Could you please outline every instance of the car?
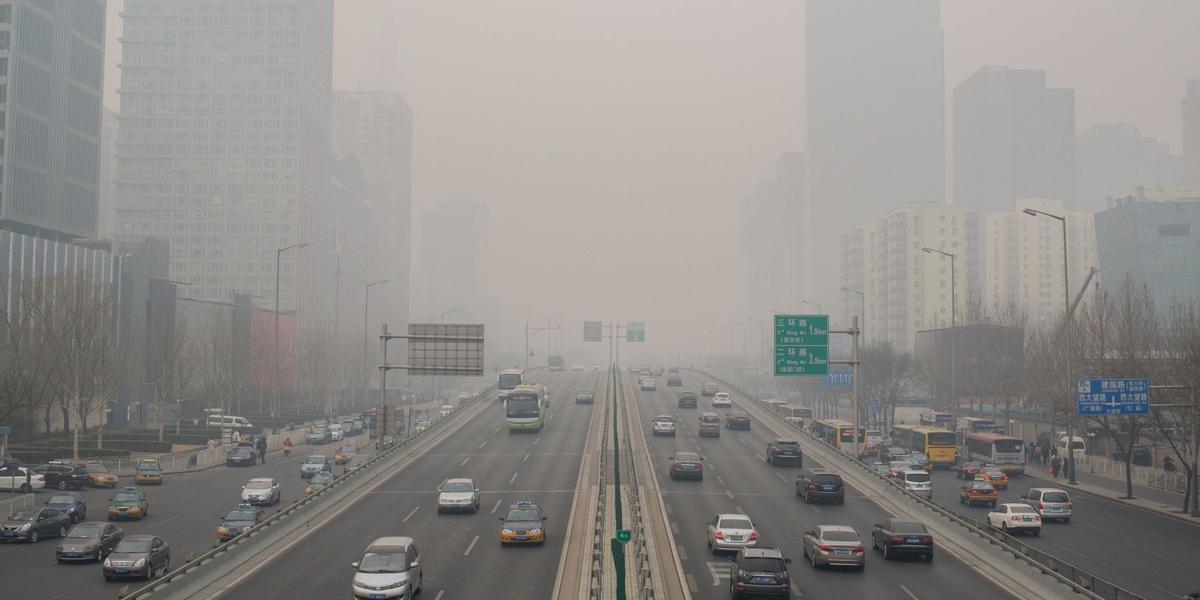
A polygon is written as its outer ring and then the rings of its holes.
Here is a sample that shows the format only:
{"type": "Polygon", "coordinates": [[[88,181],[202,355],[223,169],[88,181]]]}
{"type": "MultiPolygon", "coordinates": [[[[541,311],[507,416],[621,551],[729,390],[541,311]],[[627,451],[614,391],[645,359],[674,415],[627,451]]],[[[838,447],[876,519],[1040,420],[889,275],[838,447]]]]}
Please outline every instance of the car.
{"type": "Polygon", "coordinates": [[[979,504],[985,504],[992,508],[998,503],[998,493],[993,485],[984,481],[977,480],[969,482],[960,488],[959,497],[960,504],[965,504],[969,507],[979,504]]]}
{"type": "Polygon", "coordinates": [[[652,436],[664,435],[674,437],[676,434],[676,419],[668,415],[657,415],[652,422],[652,436]]]}
{"type": "Polygon", "coordinates": [[[751,430],[751,421],[750,417],[747,413],[739,411],[736,411],[725,414],[725,425],[727,429],[734,430],[751,430]]]}
{"type": "Polygon", "coordinates": [[[933,468],[933,465],[929,458],[921,452],[913,451],[903,458],[912,464],[914,469],[923,470],[927,472],[931,472],[933,468]]]}
{"type": "Polygon", "coordinates": [[[716,392],[712,398],[711,404],[713,408],[729,408],[732,406],[731,397],[728,392],[716,392]]]}
{"type": "Polygon", "coordinates": [[[993,508],[987,515],[987,522],[991,527],[999,529],[1005,533],[1027,532],[1037,537],[1041,532],[1042,518],[1034,508],[1024,503],[1002,503],[993,508]]]}
{"type": "Polygon", "coordinates": [[[575,404],[593,404],[595,399],[594,393],[590,391],[581,391],[576,391],[575,398],[575,404]]]}
{"type": "Polygon", "coordinates": [[[865,569],[865,550],[860,537],[852,527],[840,525],[818,525],[807,531],[802,540],[804,555],[810,562],[813,568],[824,566],[850,566],[865,569]]]}
{"type": "Polygon", "coordinates": [[[328,486],[334,481],[335,477],[331,472],[324,471],[313,474],[309,479],[304,492],[306,496],[313,494],[328,486]]]}
{"type": "Polygon", "coordinates": [[[343,467],[343,474],[352,472],[362,468],[366,464],[368,457],[358,454],[353,457],[343,467]]]}
{"type": "Polygon", "coordinates": [[[699,437],[720,437],[721,425],[721,421],[720,417],[717,413],[709,412],[705,412],[700,415],[698,419],[698,429],[697,433],[699,437]]]}
{"type": "Polygon", "coordinates": [[[640,385],[640,389],[643,391],[656,391],[657,387],[656,380],[652,377],[646,377],[641,380],[640,385]]]}
{"type": "Polygon", "coordinates": [[[447,512],[477,512],[480,504],[480,492],[475,486],[472,479],[466,478],[453,478],[445,480],[438,488],[437,509],[439,514],[447,512]]]}
{"type": "Polygon", "coordinates": [[[899,478],[902,472],[909,470],[914,470],[912,464],[905,460],[893,460],[888,463],[889,475],[893,478],[899,478]]]}
{"type": "Polygon", "coordinates": [[[352,597],[359,600],[396,598],[404,600],[408,600],[420,593],[423,583],[423,572],[418,549],[413,538],[404,536],[390,536],[377,538],[369,544],[360,560],[350,564],[356,570],[352,582],[352,597]]]}
{"type": "Polygon", "coordinates": [[[845,483],[840,475],[821,469],[806,469],[795,478],[795,495],[803,498],[806,503],[811,503],[815,501],[830,501],[840,505],[845,503],[845,483]]]}
{"type": "Polygon", "coordinates": [[[332,423],[327,426],[328,434],[328,441],[335,442],[341,441],[344,439],[345,433],[340,423],[332,423]]]}
{"type": "Polygon", "coordinates": [[[502,546],[513,544],[530,544],[543,545],[546,538],[546,530],[545,523],[548,519],[536,503],[529,501],[518,501],[510,506],[508,511],[504,517],[499,517],[502,524],[500,532],[500,542],[502,546]]]}
{"type": "Polygon", "coordinates": [[[226,458],[226,465],[230,467],[241,466],[251,466],[257,464],[258,457],[253,447],[245,446],[237,446],[228,451],[226,458]]]}
{"type": "Polygon", "coordinates": [[[124,530],[110,523],[96,522],[84,522],[73,527],[56,547],[56,558],[59,563],[79,561],[94,561],[99,562],[105,558],[125,536],[124,530]]]}
{"type": "Polygon", "coordinates": [[[341,426],[344,436],[349,437],[357,435],[361,432],[361,428],[357,427],[354,420],[349,419],[341,421],[341,426]]]}
{"type": "Polygon", "coordinates": [[[884,463],[888,463],[896,460],[900,457],[908,454],[908,451],[898,446],[890,446],[886,445],[880,448],[878,455],[879,460],[884,463]]]}
{"type": "Polygon", "coordinates": [[[713,397],[716,393],[720,391],[720,387],[714,383],[704,383],[701,388],[701,395],[704,397],[713,397]]]}
{"type": "Polygon", "coordinates": [[[170,548],[162,538],[154,535],[128,535],[117,544],[113,550],[103,561],[103,575],[106,580],[128,577],[137,577],[149,580],[169,569],[170,561],[170,548]]]}
{"type": "Polygon", "coordinates": [[[113,473],[104,464],[97,462],[89,462],[84,465],[90,481],[93,487],[101,487],[116,488],[119,483],[119,477],[113,473]]]}
{"type": "Polygon", "coordinates": [[[33,544],[45,537],[65,537],[71,524],[70,517],[54,508],[28,509],[18,510],[0,524],[0,542],[25,541],[33,544]]]}
{"type": "Polygon", "coordinates": [[[678,452],[669,458],[671,464],[669,472],[670,480],[685,479],[703,480],[703,467],[702,458],[698,453],[692,452],[678,452]]]}
{"type": "Polygon", "coordinates": [[[147,516],[150,504],[145,492],[135,487],[125,487],[109,499],[106,513],[109,521],[129,519],[135,519],[140,520],[147,516]]]}
{"type": "Polygon", "coordinates": [[[156,462],[143,462],[138,464],[136,468],[134,481],[136,485],[162,485],[163,482],[161,466],[156,462]]]}
{"type": "Polygon", "coordinates": [[[571,367],[571,372],[581,372],[585,371],[585,366],[581,364],[576,364],[571,367]]]}
{"type": "Polygon", "coordinates": [[[337,451],[334,456],[334,465],[341,465],[345,464],[356,454],[357,450],[354,444],[343,444],[337,451]]]}
{"type": "Polygon", "coordinates": [[[929,473],[923,470],[908,469],[900,472],[897,477],[900,484],[903,488],[917,496],[927,499],[931,499],[933,492],[933,482],[929,473]]]}
{"type": "Polygon", "coordinates": [[[880,551],[885,560],[891,560],[894,556],[905,555],[915,555],[923,557],[928,561],[932,561],[934,556],[934,541],[933,537],[924,524],[914,521],[895,519],[888,519],[880,523],[875,523],[872,533],[872,549],[880,551]]]}
{"type": "Polygon", "coordinates": [[[416,424],[414,429],[416,433],[421,433],[425,431],[429,428],[430,424],[427,420],[419,420],[416,424]]]}
{"type": "Polygon", "coordinates": [[[682,387],[682,377],[677,374],[671,374],[667,376],[667,383],[668,387],[682,387]]]}
{"type": "Polygon", "coordinates": [[[318,473],[331,471],[331,467],[329,459],[323,455],[308,455],[300,465],[300,476],[305,479],[310,478],[318,473]]]}
{"type": "Polygon", "coordinates": [[[439,412],[440,417],[444,418],[450,415],[453,411],[453,405],[445,404],[440,407],[439,412]]]}
{"type": "Polygon", "coordinates": [[[243,486],[240,496],[241,501],[253,505],[266,505],[275,504],[281,501],[281,486],[279,482],[273,478],[252,478],[243,486]]]}
{"type": "Polygon", "coordinates": [[[1029,489],[1021,495],[1020,501],[1032,507],[1041,517],[1043,522],[1050,520],[1059,520],[1065,523],[1069,523],[1073,513],[1073,503],[1068,492],[1058,488],[1046,488],[1036,487],[1029,489]]]}
{"type": "Polygon", "coordinates": [[[1005,490],[1008,488],[1009,480],[1008,475],[998,467],[984,467],[976,474],[974,479],[978,481],[986,481],[998,489],[1005,490]]]}
{"type": "Polygon", "coordinates": [[[971,481],[969,480],[974,480],[976,474],[984,467],[989,465],[981,461],[968,461],[960,464],[955,471],[956,478],[971,481]]]}
{"type": "Polygon", "coordinates": [[[67,515],[72,523],[77,523],[86,519],[86,514],[87,510],[86,503],[82,495],[77,492],[60,492],[54,494],[44,505],[56,509],[61,513],[67,515]]]}
{"type": "Polygon", "coordinates": [[[708,546],[713,555],[725,551],[736,551],[741,548],[757,546],[759,535],[752,521],[747,515],[732,513],[722,513],[714,516],[706,525],[708,546]]]}
{"type": "Polygon", "coordinates": [[[248,503],[243,503],[222,515],[220,524],[217,529],[217,543],[223,543],[235,538],[256,525],[266,519],[266,513],[260,508],[248,503]]]}
{"type": "Polygon", "coordinates": [[[85,465],[81,464],[71,464],[50,462],[34,468],[33,472],[44,476],[45,487],[54,488],[61,490],[78,490],[85,486],[90,484],[90,478],[85,465]]]}
{"type": "MultiPolygon", "coordinates": [[[[1136,444],[1132,446],[1132,457],[1131,464],[1141,466],[1151,466],[1153,462],[1151,449],[1144,444],[1136,444]]],[[[1126,460],[1126,450],[1122,448],[1118,448],[1111,453],[1111,459],[1116,462],[1124,463],[1126,460]]]]}
{"type": "Polygon", "coordinates": [[[774,597],[786,600],[791,597],[791,583],[787,565],[791,563],[790,559],[784,557],[778,548],[753,548],[739,548],[731,561],[730,596],[735,600],[749,596],[758,597],[774,597]]]}
{"type": "Polygon", "coordinates": [[[868,465],[877,473],[883,476],[888,477],[892,477],[891,471],[888,464],[875,460],[868,465]]]}
{"type": "Polygon", "coordinates": [[[693,409],[697,408],[697,398],[695,392],[685,391],[679,393],[677,401],[677,408],[689,408],[693,409]]]}
{"type": "Polygon", "coordinates": [[[769,465],[776,466],[784,466],[791,465],[801,467],[803,466],[803,455],[802,450],[798,441],[785,439],[774,439],[767,443],[764,458],[769,465]]]}
{"type": "Polygon", "coordinates": [[[326,427],[320,426],[315,426],[305,435],[305,443],[311,445],[322,445],[332,440],[331,435],[326,427]]]}
{"type": "Polygon", "coordinates": [[[27,493],[46,488],[46,480],[44,475],[36,473],[33,469],[25,466],[8,465],[0,470],[0,490],[15,490],[27,493]]]}

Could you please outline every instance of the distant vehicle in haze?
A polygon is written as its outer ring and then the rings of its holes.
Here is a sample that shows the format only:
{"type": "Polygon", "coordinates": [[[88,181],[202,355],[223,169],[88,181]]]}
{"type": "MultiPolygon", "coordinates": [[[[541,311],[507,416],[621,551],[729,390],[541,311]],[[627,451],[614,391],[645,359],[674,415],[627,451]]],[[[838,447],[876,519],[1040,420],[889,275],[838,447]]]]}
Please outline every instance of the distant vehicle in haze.
{"type": "Polygon", "coordinates": [[[564,367],[564,358],[560,355],[552,355],[547,358],[548,371],[563,371],[564,367]]]}
{"type": "Polygon", "coordinates": [[[713,396],[712,403],[712,408],[729,408],[732,406],[731,397],[728,392],[718,392],[713,396]]]}
{"type": "Polygon", "coordinates": [[[667,383],[668,387],[682,387],[682,380],[681,376],[676,373],[668,374],[667,383]]]}
{"type": "Polygon", "coordinates": [[[575,404],[590,404],[594,403],[594,393],[590,391],[581,390],[576,392],[575,397],[575,404]]]}
{"type": "Polygon", "coordinates": [[[679,393],[677,404],[677,408],[697,408],[697,398],[695,392],[684,391],[679,393]]]}
{"type": "Polygon", "coordinates": [[[700,415],[697,433],[699,437],[720,437],[721,427],[721,417],[716,413],[710,412],[706,412],[700,415]]]}
{"type": "Polygon", "coordinates": [[[499,372],[497,378],[498,400],[503,401],[507,400],[509,393],[524,382],[523,371],[519,369],[507,369],[499,372]]]}
{"type": "Polygon", "coordinates": [[[660,415],[655,417],[652,423],[652,436],[664,435],[674,437],[676,434],[676,419],[669,415],[660,415]]]}
{"type": "Polygon", "coordinates": [[[652,377],[646,377],[641,379],[640,386],[641,391],[656,391],[657,387],[656,380],[652,377]]]}
{"type": "Polygon", "coordinates": [[[585,366],[582,364],[576,364],[571,367],[571,371],[574,372],[581,372],[585,371],[585,366]]]}
{"type": "Polygon", "coordinates": [[[704,397],[711,397],[720,391],[720,387],[714,383],[703,383],[701,390],[701,395],[704,397]]]}

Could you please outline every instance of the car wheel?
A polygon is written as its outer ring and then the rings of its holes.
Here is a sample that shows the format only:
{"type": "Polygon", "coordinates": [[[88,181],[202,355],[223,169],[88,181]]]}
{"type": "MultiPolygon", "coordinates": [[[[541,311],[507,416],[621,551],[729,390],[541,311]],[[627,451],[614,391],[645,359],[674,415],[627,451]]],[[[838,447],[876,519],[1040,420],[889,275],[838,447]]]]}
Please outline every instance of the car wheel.
{"type": "Polygon", "coordinates": [[[1036,537],[1040,536],[1040,528],[1036,528],[1038,529],[1033,529],[1031,532],[1032,536],[1036,537]]]}
{"type": "Polygon", "coordinates": [[[934,554],[931,552],[927,554],[926,553],[925,557],[928,562],[932,562],[934,558],[934,554]]]}
{"type": "Polygon", "coordinates": [[[20,486],[20,491],[24,493],[28,493],[32,492],[32,488],[30,484],[29,483],[25,483],[20,486]]]}
{"type": "Polygon", "coordinates": [[[882,555],[884,560],[891,560],[891,555],[889,551],[889,545],[885,543],[882,547],[882,555]]]}
{"type": "Polygon", "coordinates": [[[1001,529],[1005,534],[1008,534],[1008,527],[1007,522],[1002,522],[1001,529]]]}
{"type": "Polygon", "coordinates": [[[39,542],[40,537],[36,529],[31,531],[28,540],[30,544],[39,542]]]}
{"type": "Polygon", "coordinates": [[[105,574],[104,577],[105,581],[111,582],[113,580],[112,576],[105,574]]]}
{"type": "Polygon", "coordinates": [[[810,560],[811,565],[813,569],[817,569],[818,567],[816,560],[815,552],[808,555],[810,560]]]}
{"type": "Polygon", "coordinates": [[[57,486],[59,490],[67,490],[69,486],[68,482],[65,480],[60,480],[57,486]]]}
{"type": "Polygon", "coordinates": [[[1062,521],[1064,524],[1068,524],[1070,522],[1070,518],[1069,517],[1067,518],[1062,519],[1062,521]]]}
{"type": "Polygon", "coordinates": [[[872,535],[872,549],[873,551],[877,551],[880,549],[876,539],[874,535],[872,535]]]}

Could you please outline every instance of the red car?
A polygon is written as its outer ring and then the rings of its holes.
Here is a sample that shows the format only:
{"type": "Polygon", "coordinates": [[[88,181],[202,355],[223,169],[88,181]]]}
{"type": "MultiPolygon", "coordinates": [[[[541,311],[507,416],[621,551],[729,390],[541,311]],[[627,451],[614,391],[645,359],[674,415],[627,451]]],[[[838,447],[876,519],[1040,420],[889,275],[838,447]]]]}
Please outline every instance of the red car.
{"type": "Polygon", "coordinates": [[[956,472],[956,478],[963,479],[969,481],[974,480],[976,474],[985,467],[992,466],[980,461],[970,461],[960,464],[956,472]]]}

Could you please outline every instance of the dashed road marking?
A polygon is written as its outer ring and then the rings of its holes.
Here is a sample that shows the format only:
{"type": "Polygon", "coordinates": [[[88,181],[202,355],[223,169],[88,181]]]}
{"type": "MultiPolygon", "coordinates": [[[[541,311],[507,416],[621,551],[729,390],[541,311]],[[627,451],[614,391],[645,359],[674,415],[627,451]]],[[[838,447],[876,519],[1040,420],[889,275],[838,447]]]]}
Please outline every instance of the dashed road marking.
{"type": "Polygon", "coordinates": [[[713,582],[712,586],[719,586],[721,579],[728,579],[731,574],[731,563],[727,562],[707,562],[706,565],[712,577],[713,582]]]}
{"type": "Polygon", "coordinates": [[[493,507],[490,512],[494,514],[501,504],[502,500],[498,499],[493,507]]]}
{"type": "Polygon", "coordinates": [[[723,486],[727,485],[726,484],[724,480],[719,476],[718,475],[717,479],[719,483],[723,486]]]}
{"type": "Polygon", "coordinates": [[[519,473],[520,472],[515,472],[511,478],[510,479],[509,483],[510,485],[514,482],[517,477],[519,473]]]}
{"type": "Polygon", "coordinates": [[[677,552],[679,556],[681,561],[685,561],[688,559],[686,550],[684,546],[677,544],[677,552]]]}
{"type": "Polygon", "coordinates": [[[479,538],[477,534],[472,540],[466,550],[463,556],[468,556],[472,549],[473,549],[479,538]]]}
{"type": "Polygon", "coordinates": [[[460,467],[464,466],[469,461],[471,457],[469,456],[468,456],[460,463],[460,467]]]}
{"type": "Polygon", "coordinates": [[[680,530],[678,526],[677,522],[673,521],[670,523],[672,531],[674,535],[680,535],[680,530]]]}
{"type": "Polygon", "coordinates": [[[444,597],[445,590],[440,590],[435,597],[434,600],[440,600],[444,597]]]}
{"type": "Polygon", "coordinates": [[[500,427],[497,427],[497,428],[493,430],[493,434],[495,434],[499,432],[500,431],[500,427]]]}
{"type": "Polygon", "coordinates": [[[526,453],[523,458],[522,462],[526,462],[528,459],[530,455],[529,453],[526,453]]]}
{"type": "Polygon", "coordinates": [[[537,445],[540,441],[540,434],[535,440],[532,444],[537,445]]]}
{"type": "Polygon", "coordinates": [[[686,574],[686,578],[689,589],[693,594],[698,593],[699,591],[698,585],[693,575],[689,573],[690,574],[686,574]]]}
{"type": "Polygon", "coordinates": [[[748,446],[748,445],[744,438],[740,436],[739,435],[738,440],[743,446],[748,446]]]}
{"type": "Polygon", "coordinates": [[[478,447],[478,448],[482,449],[487,443],[487,440],[483,440],[485,441],[482,441],[478,447]]]}
{"type": "Polygon", "coordinates": [[[733,493],[730,490],[726,489],[724,493],[728,498],[732,500],[734,497],[733,493]]]}
{"type": "Polygon", "coordinates": [[[410,513],[402,519],[402,522],[407,522],[415,513],[419,511],[420,507],[421,506],[415,506],[410,513]]]}
{"type": "Polygon", "coordinates": [[[789,481],[783,474],[776,472],[776,475],[782,480],[786,483],[789,483],[789,481]]]}
{"type": "Polygon", "coordinates": [[[898,587],[902,591],[910,598],[913,600],[919,600],[919,598],[904,585],[900,584],[898,587]]]}

